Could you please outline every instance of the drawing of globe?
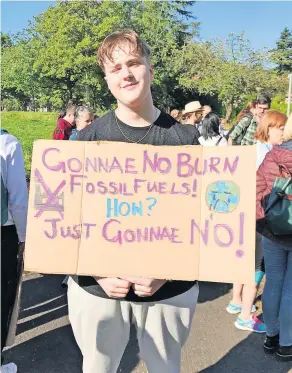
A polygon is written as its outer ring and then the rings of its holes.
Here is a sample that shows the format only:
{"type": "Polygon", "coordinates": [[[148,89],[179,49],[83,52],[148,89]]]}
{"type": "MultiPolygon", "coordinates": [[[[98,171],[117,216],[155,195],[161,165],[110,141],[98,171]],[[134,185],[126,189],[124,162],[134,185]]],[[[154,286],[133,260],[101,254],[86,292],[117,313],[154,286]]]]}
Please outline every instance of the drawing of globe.
{"type": "Polygon", "coordinates": [[[240,198],[240,194],[239,187],[234,182],[230,181],[218,181],[211,184],[207,187],[206,194],[206,201],[209,209],[216,212],[229,213],[235,210],[239,203],[240,198]]]}

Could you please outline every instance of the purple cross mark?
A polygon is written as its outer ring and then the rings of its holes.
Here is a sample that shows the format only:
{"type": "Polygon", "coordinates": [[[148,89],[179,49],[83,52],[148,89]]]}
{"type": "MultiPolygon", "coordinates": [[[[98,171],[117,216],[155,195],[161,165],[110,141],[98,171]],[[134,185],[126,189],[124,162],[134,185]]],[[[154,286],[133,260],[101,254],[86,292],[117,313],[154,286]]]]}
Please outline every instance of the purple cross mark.
{"type": "Polygon", "coordinates": [[[42,186],[47,195],[48,199],[47,200],[40,209],[34,217],[39,218],[43,212],[47,210],[47,209],[50,205],[54,205],[56,209],[59,213],[62,219],[64,219],[64,214],[60,205],[58,201],[57,196],[61,189],[66,185],[66,181],[64,179],[53,193],[52,193],[50,189],[46,184],[43,178],[38,169],[35,169],[35,176],[37,180],[42,186]]]}

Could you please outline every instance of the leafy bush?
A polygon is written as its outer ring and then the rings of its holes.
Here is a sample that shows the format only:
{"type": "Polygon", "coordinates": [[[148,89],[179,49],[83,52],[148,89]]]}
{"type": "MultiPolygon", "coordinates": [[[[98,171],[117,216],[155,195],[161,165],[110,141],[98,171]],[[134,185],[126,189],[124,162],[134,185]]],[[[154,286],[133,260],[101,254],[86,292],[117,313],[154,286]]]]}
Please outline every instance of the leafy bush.
{"type": "Polygon", "coordinates": [[[287,104],[283,98],[279,96],[277,96],[272,100],[271,105],[271,109],[277,110],[285,114],[287,114],[287,104]]]}

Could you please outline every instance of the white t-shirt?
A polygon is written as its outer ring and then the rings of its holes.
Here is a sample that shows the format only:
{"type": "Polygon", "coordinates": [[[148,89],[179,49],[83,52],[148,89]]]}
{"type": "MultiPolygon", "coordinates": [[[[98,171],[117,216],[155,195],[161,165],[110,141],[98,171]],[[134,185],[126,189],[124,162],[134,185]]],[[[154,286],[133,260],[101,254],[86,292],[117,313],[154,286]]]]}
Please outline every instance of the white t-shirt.
{"type": "Polygon", "coordinates": [[[201,145],[209,147],[214,146],[226,146],[228,145],[226,138],[222,137],[220,135],[209,138],[206,141],[202,136],[198,139],[201,145]],[[220,142],[218,143],[219,140],[221,138],[220,142]]]}
{"type": "Polygon", "coordinates": [[[266,154],[270,151],[272,150],[272,145],[265,142],[266,143],[263,143],[259,141],[258,140],[256,144],[257,154],[257,171],[260,166],[265,158],[266,154]]]}

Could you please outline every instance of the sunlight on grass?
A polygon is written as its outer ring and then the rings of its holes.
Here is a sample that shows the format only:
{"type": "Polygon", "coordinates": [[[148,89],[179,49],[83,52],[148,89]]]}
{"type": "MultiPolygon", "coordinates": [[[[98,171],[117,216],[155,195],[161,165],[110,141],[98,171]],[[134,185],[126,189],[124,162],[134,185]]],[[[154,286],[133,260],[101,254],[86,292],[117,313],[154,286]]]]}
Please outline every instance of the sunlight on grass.
{"type": "Polygon", "coordinates": [[[35,112],[1,112],[1,126],[5,129],[10,133],[18,138],[21,142],[24,154],[25,166],[26,172],[30,176],[32,154],[33,144],[35,140],[40,139],[52,139],[53,132],[55,127],[58,114],[57,113],[35,112]]]}

